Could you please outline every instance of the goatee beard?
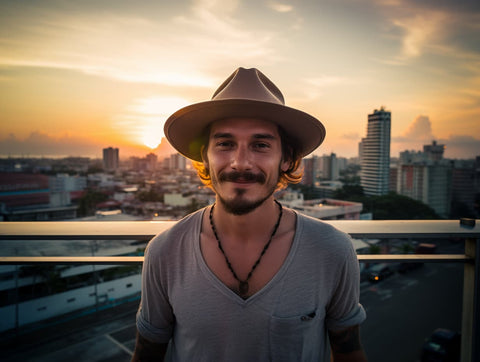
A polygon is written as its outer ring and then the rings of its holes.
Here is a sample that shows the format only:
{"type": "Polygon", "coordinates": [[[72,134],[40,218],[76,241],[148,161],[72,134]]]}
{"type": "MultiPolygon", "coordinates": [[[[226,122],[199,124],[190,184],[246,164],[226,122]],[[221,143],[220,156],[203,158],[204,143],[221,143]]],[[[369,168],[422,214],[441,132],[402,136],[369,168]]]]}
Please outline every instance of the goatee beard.
{"type": "Polygon", "coordinates": [[[236,190],[237,194],[235,198],[231,200],[227,200],[223,198],[217,194],[217,198],[221,205],[222,205],[226,212],[238,216],[245,215],[253,211],[263,204],[267,199],[269,199],[276,189],[274,186],[267,194],[266,196],[260,199],[252,201],[243,199],[242,196],[245,190],[239,189],[236,190]]]}
{"type": "MultiPolygon", "coordinates": [[[[227,213],[239,216],[248,214],[256,209],[272,196],[276,190],[277,186],[276,184],[271,186],[267,192],[266,196],[257,200],[249,200],[242,198],[246,190],[239,188],[235,189],[236,194],[233,199],[227,200],[224,198],[217,192],[217,199],[227,213]]],[[[231,171],[231,172],[220,173],[218,180],[213,181],[213,185],[223,182],[250,181],[254,181],[261,185],[265,185],[266,181],[267,181],[265,175],[261,173],[231,171]]]]}

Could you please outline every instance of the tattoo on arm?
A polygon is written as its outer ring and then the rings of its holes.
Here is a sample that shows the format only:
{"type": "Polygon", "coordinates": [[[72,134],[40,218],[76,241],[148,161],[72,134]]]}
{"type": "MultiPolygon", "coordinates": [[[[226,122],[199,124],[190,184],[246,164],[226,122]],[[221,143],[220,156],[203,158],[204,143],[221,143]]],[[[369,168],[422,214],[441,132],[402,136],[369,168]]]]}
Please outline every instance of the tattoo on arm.
{"type": "Polygon", "coordinates": [[[137,330],[135,350],[131,360],[131,362],[163,361],[167,348],[168,344],[158,343],[151,342],[140,335],[137,330]]]}
{"type": "Polygon", "coordinates": [[[331,347],[334,353],[345,354],[351,353],[357,351],[362,350],[360,339],[359,331],[359,327],[358,325],[339,331],[329,331],[329,335],[331,347]]]}

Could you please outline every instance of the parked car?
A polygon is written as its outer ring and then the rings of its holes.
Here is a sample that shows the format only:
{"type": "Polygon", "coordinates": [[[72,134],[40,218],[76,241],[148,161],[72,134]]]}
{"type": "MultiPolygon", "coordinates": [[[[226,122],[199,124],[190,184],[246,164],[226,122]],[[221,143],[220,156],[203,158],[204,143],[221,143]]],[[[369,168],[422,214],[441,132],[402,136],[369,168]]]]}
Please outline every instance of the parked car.
{"type": "Polygon", "coordinates": [[[425,342],[422,349],[421,362],[460,362],[461,335],[459,333],[447,329],[437,328],[425,342]]]}
{"type": "Polygon", "coordinates": [[[382,263],[381,264],[377,264],[369,268],[369,280],[372,282],[378,282],[391,275],[394,273],[388,264],[382,263]]]}

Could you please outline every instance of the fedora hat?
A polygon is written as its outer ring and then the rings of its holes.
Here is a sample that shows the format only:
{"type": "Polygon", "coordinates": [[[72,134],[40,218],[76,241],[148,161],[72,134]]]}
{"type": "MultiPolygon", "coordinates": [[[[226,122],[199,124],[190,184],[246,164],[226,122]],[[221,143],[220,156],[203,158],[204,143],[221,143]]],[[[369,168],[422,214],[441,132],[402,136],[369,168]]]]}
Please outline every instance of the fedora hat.
{"type": "Polygon", "coordinates": [[[325,129],[321,122],[314,117],[302,111],[286,106],[282,93],[265,75],[255,68],[250,69],[238,68],[214,93],[211,100],[190,105],[180,109],[170,116],[165,123],[164,132],[167,139],[178,152],[190,159],[202,162],[201,148],[205,141],[202,137],[207,126],[214,121],[229,118],[252,118],[270,121],[281,127],[288,136],[294,139],[300,148],[299,152],[302,158],[315,150],[323,141],[325,137],[325,129]]]}

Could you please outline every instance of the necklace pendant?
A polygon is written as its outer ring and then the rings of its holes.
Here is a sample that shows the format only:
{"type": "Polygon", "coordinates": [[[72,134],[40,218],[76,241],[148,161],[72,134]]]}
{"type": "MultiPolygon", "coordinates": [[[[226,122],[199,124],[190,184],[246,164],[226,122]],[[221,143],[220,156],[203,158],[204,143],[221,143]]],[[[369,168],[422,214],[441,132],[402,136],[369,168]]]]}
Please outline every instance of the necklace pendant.
{"type": "Polygon", "coordinates": [[[241,296],[245,296],[248,292],[249,288],[249,285],[247,281],[240,281],[239,284],[239,293],[241,296]]]}

